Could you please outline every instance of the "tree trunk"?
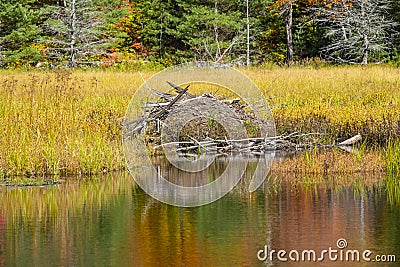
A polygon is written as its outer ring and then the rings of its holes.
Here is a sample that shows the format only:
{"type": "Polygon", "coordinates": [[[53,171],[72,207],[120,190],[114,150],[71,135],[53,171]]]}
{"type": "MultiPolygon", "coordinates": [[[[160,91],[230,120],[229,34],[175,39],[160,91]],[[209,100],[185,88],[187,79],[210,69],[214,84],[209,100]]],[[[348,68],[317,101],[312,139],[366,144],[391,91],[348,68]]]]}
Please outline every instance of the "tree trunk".
{"type": "MultiPolygon", "coordinates": [[[[214,25],[214,34],[215,42],[217,46],[217,48],[215,54],[215,61],[217,61],[221,56],[221,51],[219,43],[218,29],[217,25],[214,25]]],[[[218,1],[215,1],[214,5],[214,9],[215,17],[217,17],[218,13],[218,1]]]]}
{"type": "Polygon", "coordinates": [[[76,57],[76,36],[77,32],[76,27],[76,0],[72,0],[71,5],[71,34],[70,53],[69,67],[73,68],[75,67],[76,57]]]}
{"type": "Polygon", "coordinates": [[[369,45],[368,35],[364,35],[363,42],[362,59],[362,60],[361,64],[366,65],[368,64],[369,45]]]}
{"type": "Polygon", "coordinates": [[[1,42],[2,38],[0,38],[0,67],[2,64],[2,57],[3,59],[2,53],[2,49],[1,42]]]}
{"type": "Polygon", "coordinates": [[[286,5],[285,10],[286,8],[285,14],[286,12],[285,21],[286,32],[287,42],[287,47],[286,64],[290,66],[292,64],[293,60],[293,56],[294,52],[293,43],[292,31],[293,25],[293,8],[292,3],[290,0],[286,5]]]}
{"type": "Polygon", "coordinates": [[[250,30],[249,13],[249,0],[246,0],[246,15],[247,33],[247,42],[246,59],[246,64],[248,68],[250,65],[250,30]]]}
{"type": "MultiPolygon", "coordinates": [[[[362,54],[362,60],[361,64],[366,65],[368,64],[368,58],[369,44],[369,40],[367,35],[365,33],[363,37],[362,54]]],[[[363,21],[366,16],[365,4],[365,0],[362,0],[361,5],[361,12],[363,21]]]]}
{"type": "Polygon", "coordinates": [[[160,59],[162,58],[163,54],[162,49],[163,51],[163,24],[164,22],[163,17],[164,11],[163,9],[162,14],[160,18],[160,23],[161,21],[160,25],[161,25],[159,41],[159,55],[160,59]]]}

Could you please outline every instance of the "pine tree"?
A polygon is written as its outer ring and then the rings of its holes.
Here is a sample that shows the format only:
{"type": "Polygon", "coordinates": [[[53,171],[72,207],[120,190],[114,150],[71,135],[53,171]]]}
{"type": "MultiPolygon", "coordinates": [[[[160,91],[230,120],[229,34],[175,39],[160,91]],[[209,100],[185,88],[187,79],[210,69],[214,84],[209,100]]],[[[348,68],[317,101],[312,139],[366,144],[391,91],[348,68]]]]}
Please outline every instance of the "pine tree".
{"type": "MultiPolygon", "coordinates": [[[[179,34],[183,41],[191,50],[195,52],[194,57],[199,60],[211,60],[215,62],[242,60],[239,56],[245,55],[244,45],[245,43],[245,22],[243,18],[244,14],[240,11],[240,5],[232,1],[205,1],[201,4],[196,5],[187,3],[184,7],[185,12],[183,21],[178,28],[179,34]]],[[[245,2],[240,3],[243,6],[245,2]]]]}
{"type": "Polygon", "coordinates": [[[41,57],[39,50],[35,48],[35,40],[40,36],[41,32],[40,27],[37,26],[40,21],[42,12],[40,6],[36,5],[34,0],[0,0],[0,66],[12,65],[13,66],[18,66],[34,62],[40,59],[41,57]]]}

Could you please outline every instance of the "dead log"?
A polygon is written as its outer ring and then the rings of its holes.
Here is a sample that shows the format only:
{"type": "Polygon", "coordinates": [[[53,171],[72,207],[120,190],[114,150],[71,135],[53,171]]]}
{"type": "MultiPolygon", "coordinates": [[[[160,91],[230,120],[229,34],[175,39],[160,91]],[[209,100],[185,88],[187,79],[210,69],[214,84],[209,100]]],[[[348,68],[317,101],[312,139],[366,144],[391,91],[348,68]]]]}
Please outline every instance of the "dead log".
{"type": "Polygon", "coordinates": [[[359,134],[358,134],[354,136],[336,145],[340,147],[341,146],[350,146],[356,143],[361,141],[362,140],[362,136],[359,134]]]}

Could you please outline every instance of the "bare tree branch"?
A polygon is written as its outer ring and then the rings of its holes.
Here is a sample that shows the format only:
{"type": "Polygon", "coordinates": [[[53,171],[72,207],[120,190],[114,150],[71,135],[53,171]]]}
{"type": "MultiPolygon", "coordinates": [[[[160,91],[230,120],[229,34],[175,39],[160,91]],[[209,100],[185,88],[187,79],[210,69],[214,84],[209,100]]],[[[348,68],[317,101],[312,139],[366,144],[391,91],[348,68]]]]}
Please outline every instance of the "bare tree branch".
{"type": "Polygon", "coordinates": [[[101,14],[95,10],[92,0],[65,0],[63,6],[52,6],[48,7],[48,19],[43,26],[44,30],[52,36],[45,40],[50,46],[46,51],[51,57],[69,61],[67,65],[71,68],[75,67],[78,62],[84,62],[88,60],[83,58],[86,55],[101,54],[105,53],[100,47],[110,41],[101,33],[101,27],[104,22],[101,18],[101,14]]]}
{"type": "Polygon", "coordinates": [[[397,24],[391,19],[389,12],[389,0],[340,0],[342,1],[329,0],[324,8],[320,8],[314,9],[320,23],[326,26],[328,30],[326,36],[331,40],[330,44],[321,50],[323,57],[337,63],[366,64],[375,56],[390,50],[393,41],[392,36],[396,34],[394,29],[397,24]]]}

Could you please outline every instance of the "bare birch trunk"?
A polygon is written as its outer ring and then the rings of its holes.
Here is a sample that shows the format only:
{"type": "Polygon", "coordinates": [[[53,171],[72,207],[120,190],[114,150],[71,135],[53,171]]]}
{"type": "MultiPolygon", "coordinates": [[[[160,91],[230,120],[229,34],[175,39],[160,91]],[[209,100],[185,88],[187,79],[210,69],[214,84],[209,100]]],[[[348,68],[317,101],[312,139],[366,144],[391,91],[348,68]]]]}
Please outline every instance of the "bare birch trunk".
{"type": "Polygon", "coordinates": [[[71,34],[70,53],[69,67],[73,68],[75,67],[76,55],[76,33],[77,35],[76,28],[76,1],[74,0],[72,0],[71,5],[71,34]]]}

